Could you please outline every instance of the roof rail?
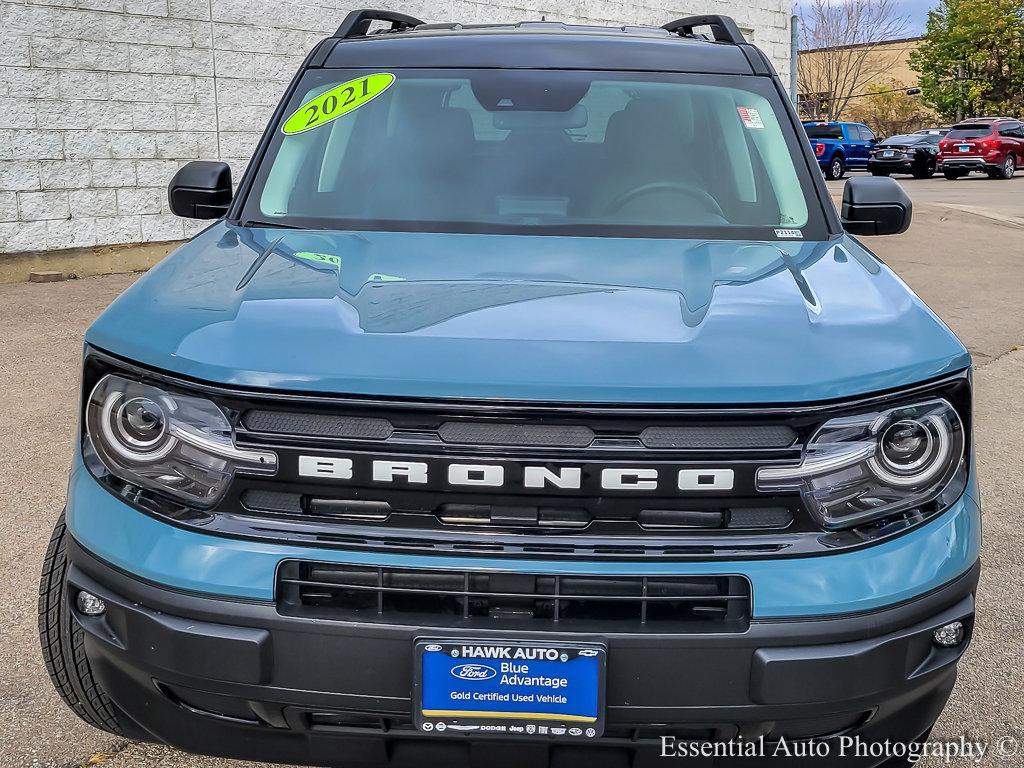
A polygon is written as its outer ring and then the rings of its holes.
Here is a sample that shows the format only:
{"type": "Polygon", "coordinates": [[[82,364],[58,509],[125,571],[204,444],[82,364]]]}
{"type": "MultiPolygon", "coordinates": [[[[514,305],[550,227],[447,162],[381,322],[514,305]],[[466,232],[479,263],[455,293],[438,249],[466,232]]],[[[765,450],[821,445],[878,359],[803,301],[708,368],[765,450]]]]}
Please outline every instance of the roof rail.
{"type": "Polygon", "coordinates": [[[401,31],[415,27],[425,23],[418,19],[404,14],[387,10],[360,9],[351,11],[345,18],[333,37],[339,39],[366,36],[373,21],[391,22],[391,32],[401,31]]]}
{"type": "Polygon", "coordinates": [[[665,24],[662,28],[672,33],[682,36],[693,36],[693,28],[704,26],[710,27],[715,41],[733,44],[745,44],[746,40],[735,22],[731,17],[722,15],[700,15],[681,18],[665,24]]]}

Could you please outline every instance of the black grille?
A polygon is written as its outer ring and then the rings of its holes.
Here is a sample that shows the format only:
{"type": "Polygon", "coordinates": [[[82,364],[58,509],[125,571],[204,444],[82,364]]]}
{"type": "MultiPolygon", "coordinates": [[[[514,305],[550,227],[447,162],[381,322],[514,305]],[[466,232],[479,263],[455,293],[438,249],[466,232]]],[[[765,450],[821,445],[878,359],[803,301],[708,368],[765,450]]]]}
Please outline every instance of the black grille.
{"type": "Polygon", "coordinates": [[[235,427],[239,444],[276,451],[281,470],[274,478],[239,476],[219,506],[213,525],[226,532],[349,548],[443,553],[484,552],[500,556],[611,559],[760,557],[819,550],[820,527],[793,492],[764,494],[755,485],[756,466],[799,461],[803,442],[821,420],[818,414],[744,410],[584,405],[554,406],[523,404],[311,398],[302,402],[239,401],[225,404],[238,415],[235,427]],[[617,467],[657,473],[654,487],[609,489],[603,477],[617,467]],[[416,466],[417,478],[375,476],[377,461],[416,466]],[[318,457],[327,469],[322,476],[299,470],[302,457],[318,457]],[[483,466],[501,469],[498,481],[484,475],[483,466]],[[332,475],[331,461],[347,462],[347,467],[332,475]],[[706,468],[723,473],[683,478],[706,468]],[[698,487],[723,476],[722,487],[698,487]]]}
{"type": "Polygon", "coordinates": [[[438,432],[442,441],[452,444],[470,445],[554,447],[587,447],[593,442],[595,434],[590,428],[580,425],[558,425],[474,422],[446,422],[440,426],[438,432]]]}
{"type": "Polygon", "coordinates": [[[697,450],[702,449],[751,449],[784,448],[793,445],[798,436],[795,430],[785,425],[750,425],[740,426],[706,425],[687,427],[666,427],[654,426],[645,428],[640,436],[641,441],[646,447],[659,449],[664,448],[697,450]]]}
{"type": "Polygon", "coordinates": [[[283,514],[303,514],[302,496],[293,493],[256,489],[247,489],[242,495],[242,502],[249,510],[283,514]]]}
{"type": "Polygon", "coordinates": [[[667,411],[663,414],[605,414],[595,417],[569,409],[559,414],[523,414],[521,418],[470,415],[454,417],[443,410],[389,408],[379,416],[369,409],[349,414],[320,410],[281,410],[260,407],[243,410],[240,421],[245,430],[260,435],[316,437],[332,439],[386,442],[397,445],[409,443],[491,447],[569,449],[642,449],[686,451],[776,450],[794,447],[800,433],[789,424],[761,423],[741,417],[733,424],[687,417],[684,412],[667,411]]]}
{"type": "Polygon", "coordinates": [[[308,413],[253,409],[245,412],[241,421],[246,429],[258,432],[334,438],[343,438],[367,440],[386,440],[393,434],[393,427],[387,419],[347,416],[319,413],[308,413]]]}
{"type": "Polygon", "coordinates": [[[390,523],[389,527],[421,529],[437,528],[437,524],[454,527],[474,526],[495,531],[580,531],[584,529],[591,535],[639,535],[646,531],[743,530],[784,530],[793,523],[794,515],[788,507],[705,507],[700,509],[670,508],[645,509],[643,504],[628,512],[621,504],[612,518],[603,517],[591,510],[568,502],[556,506],[453,503],[440,500],[437,506],[396,510],[387,502],[339,496],[331,496],[248,489],[240,497],[247,510],[259,513],[294,515],[310,519],[345,521],[375,520],[390,523]]]}
{"type": "Polygon", "coordinates": [[[597,631],[620,632],[642,631],[743,632],[749,627],[751,595],[749,582],[742,576],[623,576],[547,575],[384,568],[286,560],[278,573],[278,609],[281,614],[318,618],[457,627],[521,628],[533,631],[597,631]]]}

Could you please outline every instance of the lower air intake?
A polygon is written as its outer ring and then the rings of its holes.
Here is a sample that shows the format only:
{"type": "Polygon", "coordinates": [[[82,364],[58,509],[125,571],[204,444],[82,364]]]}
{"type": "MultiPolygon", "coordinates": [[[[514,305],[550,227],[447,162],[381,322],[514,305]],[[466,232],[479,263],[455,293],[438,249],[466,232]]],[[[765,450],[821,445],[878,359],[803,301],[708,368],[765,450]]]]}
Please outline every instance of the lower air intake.
{"type": "Polygon", "coordinates": [[[539,631],[635,632],[640,631],[665,631],[703,633],[742,632],[749,628],[751,597],[750,584],[743,576],[622,576],[548,575],[367,567],[288,560],[281,565],[278,576],[278,609],[281,614],[314,618],[455,627],[519,628],[539,631]]]}

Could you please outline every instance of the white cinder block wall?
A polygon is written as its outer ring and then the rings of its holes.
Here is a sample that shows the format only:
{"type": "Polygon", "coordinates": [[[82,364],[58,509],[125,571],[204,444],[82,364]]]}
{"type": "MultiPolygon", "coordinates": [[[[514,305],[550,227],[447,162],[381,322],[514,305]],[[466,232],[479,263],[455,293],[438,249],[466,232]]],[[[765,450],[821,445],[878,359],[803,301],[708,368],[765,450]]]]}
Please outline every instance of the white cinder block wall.
{"type": "MultiPolygon", "coordinates": [[[[0,0],[0,254],[182,239],[202,226],[173,216],[167,208],[165,186],[176,169],[191,159],[221,159],[230,163],[237,181],[282,90],[309,48],[335,29],[355,3],[321,0],[0,0]]],[[[788,71],[790,0],[684,0],[679,6],[653,0],[649,6],[615,0],[420,0],[386,5],[426,20],[472,23],[532,19],[605,24],[644,23],[657,25],[689,13],[728,13],[771,58],[783,76],[788,71]]]]}

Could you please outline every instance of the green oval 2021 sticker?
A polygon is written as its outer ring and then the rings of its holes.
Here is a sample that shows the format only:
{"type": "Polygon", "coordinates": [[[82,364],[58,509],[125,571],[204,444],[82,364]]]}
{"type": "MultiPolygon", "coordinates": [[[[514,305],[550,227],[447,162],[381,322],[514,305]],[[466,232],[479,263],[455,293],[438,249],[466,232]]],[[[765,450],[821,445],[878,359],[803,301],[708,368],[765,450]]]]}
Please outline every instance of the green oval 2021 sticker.
{"type": "Polygon", "coordinates": [[[368,103],[388,89],[395,81],[395,75],[388,73],[376,73],[342,83],[320,94],[301,106],[287,118],[282,128],[283,133],[291,135],[301,133],[319,127],[340,117],[368,103]]]}

